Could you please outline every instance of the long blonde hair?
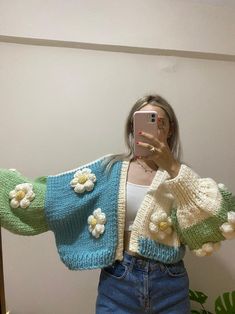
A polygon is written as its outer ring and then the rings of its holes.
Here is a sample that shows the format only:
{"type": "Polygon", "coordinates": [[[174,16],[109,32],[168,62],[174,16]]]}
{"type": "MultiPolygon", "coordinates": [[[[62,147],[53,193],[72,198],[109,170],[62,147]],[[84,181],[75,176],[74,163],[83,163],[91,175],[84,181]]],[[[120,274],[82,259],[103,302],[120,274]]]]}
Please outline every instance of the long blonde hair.
{"type": "Polygon", "coordinates": [[[116,161],[121,160],[132,160],[134,157],[134,149],[133,142],[134,144],[133,127],[133,116],[134,112],[149,104],[163,109],[168,117],[171,129],[171,134],[167,141],[170,148],[175,159],[180,162],[182,157],[182,149],[179,134],[179,128],[178,121],[173,109],[169,103],[165,99],[159,95],[155,94],[151,94],[143,97],[137,100],[131,109],[125,123],[125,133],[124,135],[125,139],[125,143],[127,147],[127,153],[114,154],[109,156],[105,159],[106,169],[109,171],[112,166],[116,161]]]}

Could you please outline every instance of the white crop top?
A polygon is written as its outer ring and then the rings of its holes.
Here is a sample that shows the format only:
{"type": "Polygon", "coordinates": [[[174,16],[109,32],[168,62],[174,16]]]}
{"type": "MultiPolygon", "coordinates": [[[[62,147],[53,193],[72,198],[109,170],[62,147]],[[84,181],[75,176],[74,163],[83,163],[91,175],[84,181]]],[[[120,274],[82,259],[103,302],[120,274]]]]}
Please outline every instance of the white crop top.
{"type": "Polygon", "coordinates": [[[133,183],[127,181],[126,188],[126,209],[125,226],[125,230],[127,231],[131,231],[132,225],[138,210],[142,201],[143,201],[145,195],[149,187],[149,186],[144,185],[140,185],[133,183]]]}

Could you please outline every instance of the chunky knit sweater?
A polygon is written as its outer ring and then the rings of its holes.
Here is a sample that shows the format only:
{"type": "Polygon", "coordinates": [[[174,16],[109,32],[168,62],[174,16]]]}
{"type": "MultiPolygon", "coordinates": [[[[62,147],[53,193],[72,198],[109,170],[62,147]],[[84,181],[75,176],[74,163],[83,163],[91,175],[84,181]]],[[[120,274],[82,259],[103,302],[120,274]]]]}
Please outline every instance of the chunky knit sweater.
{"type": "MultiPolygon", "coordinates": [[[[17,171],[13,169],[0,169],[0,218],[1,226],[16,234],[25,235],[35,235],[49,230],[54,233],[57,249],[62,262],[71,270],[101,268],[111,264],[116,260],[122,260],[123,256],[126,200],[126,184],[129,161],[115,161],[110,171],[106,171],[104,162],[107,155],[96,160],[72,170],[31,180],[23,176],[17,171]]],[[[169,174],[163,169],[158,170],[137,212],[132,228],[130,240],[130,250],[142,256],[166,263],[174,263],[184,258],[186,246],[198,256],[205,256],[210,255],[220,247],[220,242],[226,239],[231,239],[235,237],[235,202],[232,195],[223,184],[217,184],[212,178],[201,178],[190,168],[182,163],[178,175],[174,178],[170,178],[169,174]]]]}

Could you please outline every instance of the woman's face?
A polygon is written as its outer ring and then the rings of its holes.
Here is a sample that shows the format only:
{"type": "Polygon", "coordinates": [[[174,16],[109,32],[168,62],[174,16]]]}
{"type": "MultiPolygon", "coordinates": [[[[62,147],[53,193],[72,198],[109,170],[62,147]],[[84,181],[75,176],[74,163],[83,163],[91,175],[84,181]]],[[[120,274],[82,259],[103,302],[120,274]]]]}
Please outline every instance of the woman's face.
{"type": "Polygon", "coordinates": [[[153,105],[148,104],[146,105],[140,109],[138,110],[143,111],[147,111],[149,110],[157,112],[158,116],[159,119],[160,117],[160,121],[157,121],[159,128],[158,126],[157,133],[157,138],[162,142],[167,142],[168,137],[170,137],[171,133],[171,129],[169,120],[167,115],[164,110],[160,107],[153,106],[153,105]]]}

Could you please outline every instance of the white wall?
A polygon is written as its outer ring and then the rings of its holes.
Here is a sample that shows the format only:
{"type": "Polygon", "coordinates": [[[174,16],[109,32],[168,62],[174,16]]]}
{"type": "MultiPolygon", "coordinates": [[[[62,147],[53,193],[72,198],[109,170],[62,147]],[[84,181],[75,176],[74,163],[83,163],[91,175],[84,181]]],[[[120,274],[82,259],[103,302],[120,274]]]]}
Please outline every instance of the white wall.
{"type": "MultiPolygon", "coordinates": [[[[1,152],[0,159],[2,168],[16,168],[25,175],[31,178],[42,175],[52,174],[71,169],[105,154],[124,150],[123,132],[126,116],[136,99],[149,92],[159,93],[173,105],[179,119],[185,160],[202,176],[209,176],[227,185],[231,191],[235,192],[234,176],[235,146],[233,136],[235,132],[234,117],[235,87],[235,62],[136,54],[6,43],[2,42],[0,46],[0,85],[1,97],[0,134],[1,152]]],[[[14,2],[0,1],[0,35],[67,40],[149,47],[221,53],[234,56],[234,40],[224,40],[218,44],[218,37],[231,39],[234,34],[234,11],[233,7],[204,5],[199,1],[176,1],[114,2],[100,1],[46,2],[28,1],[14,2]],[[201,20],[196,18],[198,13],[195,7],[204,12],[206,22],[201,30],[201,20]],[[187,19],[186,10],[190,16],[191,28],[184,25],[187,19]],[[109,20],[109,27],[104,27],[105,21],[109,20]],[[209,37],[211,31],[219,36],[209,37]],[[213,25],[211,16],[218,21],[213,25]],[[148,13],[143,15],[143,6],[148,13]],[[131,10],[136,12],[131,18],[131,10]]],[[[59,259],[51,232],[33,237],[20,237],[3,230],[5,284],[7,308],[13,314],[51,314],[94,313],[99,270],[80,271],[74,272],[67,270],[59,259]]],[[[184,258],[190,277],[190,288],[209,294],[207,309],[213,311],[214,298],[223,292],[233,290],[235,285],[234,241],[225,241],[220,251],[213,256],[200,259],[188,252],[184,258]]]]}
{"type": "Polygon", "coordinates": [[[235,55],[235,42],[234,38],[235,30],[235,3],[227,0],[213,2],[218,5],[211,5],[213,1],[165,0],[120,0],[116,1],[104,0],[72,0],[68,1],[58,0],[41,1],[37,0],[13,0],[15,1],[1,0],[0,5],[0,25],[1,35],[63,40],[68,41],[118,45],[192,51],[210,52],[235,55]],[[225,6],[226,2],[230,6],[225,6]]]}

